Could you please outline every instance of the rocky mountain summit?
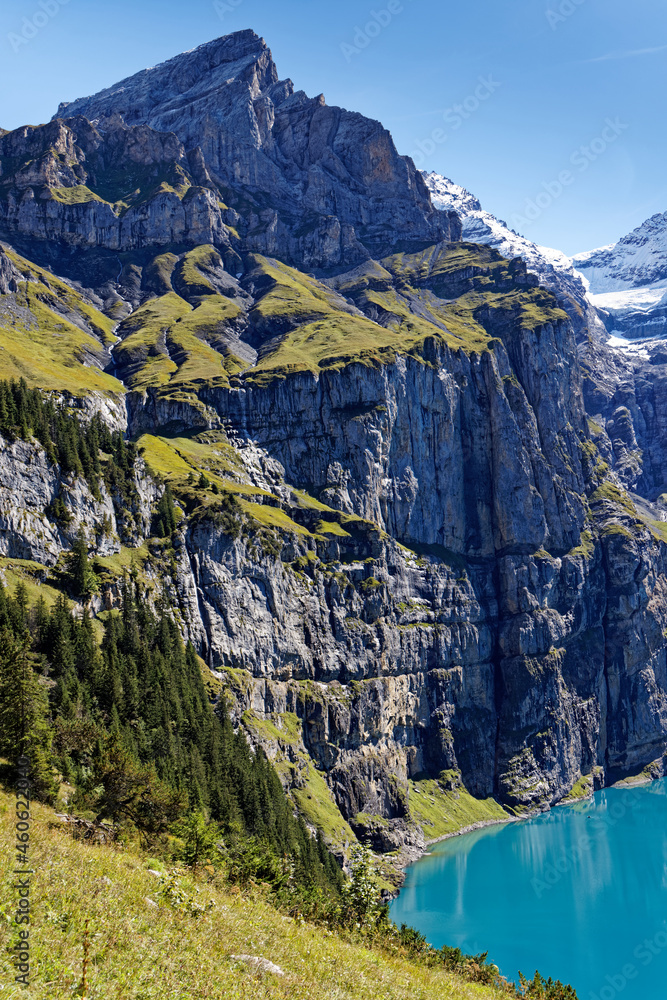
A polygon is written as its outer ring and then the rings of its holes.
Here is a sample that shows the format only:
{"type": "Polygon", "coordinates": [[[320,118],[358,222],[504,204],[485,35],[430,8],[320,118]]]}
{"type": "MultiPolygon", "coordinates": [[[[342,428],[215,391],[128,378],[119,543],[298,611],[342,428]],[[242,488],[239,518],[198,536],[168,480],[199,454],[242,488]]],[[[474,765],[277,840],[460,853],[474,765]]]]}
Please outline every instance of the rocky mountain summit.
{"type": "Polygon", "coordinates": [[[198,653],[213,697],[227,700],[233,716],[274,759],[297,808],[335,844],[358,837],[383,850],[411,849],[467,823],[541,808],[647,767],[660,774],[667,740],[667,462],[667,356],[635,359],[615,349],[568,258],[528,243],[486,212],[469,193],[441,177],[420,175],[379,124],[305,96],[280,80],[265,43],[250,31],[204,45],[93,96],[61,106],[53,123],[0,136],[0,378],[25,378],[85,426],[94,414],[126,436],[103,488],[53,454],[26,428],[9,428],[0,443],[3,480],[0,571],[58,585],[58,572],[80,528],[87,537],[100,583],[90,607],[99,615],[114,613],[125,573],[132,573],[149,602],[166,601],[198,653]],[[167,485],[176,505],[175,531],[159,520],[167,485]]]}
{"type": "Polygon", "coordinates": [[[653,215],[641,225],[612,245],[576,255],[573,261],[578,270],[586,275],[592,293],[596,294],[621,290],[622,286],[628,289],[651,285],[667,279],[667,213],[653,215]]]}
{"type": "Polygon", "coordinates": [[[242,31],[212,42],[131,77],[94,96],[59,105],[56,118],[82,116],[101,124],[119,114],[128,126],[147,125],[160,132],[174,132],[189,151],[200,148],[207,169],[222,191],[225,201],[243,215],[242,235],[246,246],[260,252],[289,258],[289,262],[315,269],[353,263],[392,249],[399,241],[406,244],[459,238],[457,214],[434,210],[419,172],[408,158],[399,156],[388,132],[379,123],[343,109],[327,106],[322,95],[312,98],[294,89],[291,80],[281,80],[266,43],[252,31],[242,31]]]}

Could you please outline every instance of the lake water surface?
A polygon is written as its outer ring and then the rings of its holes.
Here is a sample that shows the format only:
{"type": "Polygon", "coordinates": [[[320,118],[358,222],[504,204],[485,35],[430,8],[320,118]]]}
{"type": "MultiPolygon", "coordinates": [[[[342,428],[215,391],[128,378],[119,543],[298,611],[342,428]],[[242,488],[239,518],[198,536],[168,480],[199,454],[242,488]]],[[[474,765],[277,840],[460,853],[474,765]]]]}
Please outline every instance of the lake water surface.
{"type": "Polygon", "coordinates": [[[596,793],[592,800],[558,808],[530,820],[491,827],[433,845],[430,854],[408,869],[404,888],[391,906],[391,919],[417,928],[436,948],[446,943],[471,954],[486,951],[505,976],[518,981],[518,970],[531,977],[537,967],[542,974],[572,984],[581,1000],[667,1000],[667,778],[635,789],[610,789],[596,793]]]}

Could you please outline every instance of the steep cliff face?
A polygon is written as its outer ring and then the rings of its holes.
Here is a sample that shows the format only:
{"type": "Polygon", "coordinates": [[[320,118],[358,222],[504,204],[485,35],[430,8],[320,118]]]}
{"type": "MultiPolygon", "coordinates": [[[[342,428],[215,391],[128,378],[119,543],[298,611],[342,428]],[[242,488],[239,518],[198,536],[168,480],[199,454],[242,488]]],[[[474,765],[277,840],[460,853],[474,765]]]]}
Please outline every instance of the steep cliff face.
{"type": "MultiPolygon", "coordinates": [[[[661,755],[666,722],[664,548],[652,535],[661,525],[629,507],[620,491],[593,488],[586,457],[591,447],[582,431],[577,464],[550,483],[537,473],[546,462],[538,426],[553,423],[555,451],[559,449],[558,409],[567,417],[581,415],[575,388],[570,412],[555,380],[533,409],[501,342],[481,356],[442,351],[425,362],[409,357],[370,371],[361,365],[324,375],[297,376],[275,385],[219,393],[217,405],[240,465],[240,489],[256,504],[234,509],[246,526],[240,533],[216,521],[215,510],[193,519],[175,539],[175,568],[164,584],[179,608],[186,633],[232,692],[238,712],[275,720],[290,712],[301,724],[300,746],[326,775],[338,808],[358,832],[383,849],[422,842],[411,811],[410,781],[448,771],[479,798],[494,795],[510,807],[541,807],[559,800],[584,773],[599,781],[640,768],[661,755]],[[294,447],[299,438],[313,442],[313,449],[294,447]]],[[[23,496],[39,472],[39,452],[14,447],[3,451],[23,496]]],[[[570,335],[566,323],[535,333],[531,369],[538,373],[570,335]]],[[[52,563],[39,549],[20,550],[20,538],[32,544],[42,528],[9,523],[14,547],[3,552],[52,563]]],[[[143,495],[143,534],[148,532],[156,491],[143,495]]],[[[141,440],[149,463],[166,460],[146,435],[141,440]]],[[[201,466],[214,477],[203,434],[201,466]]],[[[83,519],[90,529],[94,523],[91,509],[83,519]]]]}
{"type": "Polygon", "coordinates": [[[117,531],[113,507],[110,497],[104,492],[100,500],[95,501],[86,483],[74,477],[64,477],[50,464],[43,448],[21,441],[9,442],[0,437],[2,478],[0,486],[0,554],[6,557],[31,560],[46,566],[55,565],[59,556],[70,548],[80,526],[91,532],[101,556],[117,551],[118,545],[111,535],[117,531]],[[65,529],[52,512],[54,503],[58,498],[66,505],[70,519],[65,529]]]}
{"type": "MultiPolygon", "coordinates": [[[[430,370],[411,358],[380,370],[295,379],[273,390],[255,390],[246,411],[257,422],[228,428],[249,468],[256,467],[258,439],[282,465],[255,483],[279,496],[285,479],[320,497],[320,508],[306,516],[293,497],[280,506],[295,520],[280,544],[280,558],[203,524],[185,534],[181,578],[190,580],[187,620],[210,665],[228,675],[239,709],[272,718],[294,712],[303,723],[303,745],[327,775],[339,808],[357,830],[370,832],[375,845],[391,848],[416,837],[410,811],[409,780],[446,771],[457,773],[468,790],[481,797],[495,795],[510,807],[541,807],[559,800],[585,774],[599,783],[644,766],[662,754],[666,707],[664,569],[660,523],[623,506],[623,494],[586,484],[582,468],[564,471],[562,493],[541,495],[532,471],[544,462],[535,414],[517,382],[502,379],[505,351],[501,347],[475,362],[441,354],[430,370]],[[286,419],[313,448],[300,447],[280,431],[286,419]],[[419,413],[418,435],[405,434],[419,413]],[[354,521],[367,516],[384,530],[354,521]]],[[[543,418],[555,412],[544,395],[540,400],[543,418]]],[[[586,456],[590,444],[583,435],[575,454],[586,456]]]]}
{"type": "MultiPolygon", "coordinates": [[[[150,535],[154,505],[162,491],[139,457],[128,472],[128,487],[121,488],[118,483],[106,483],[103,477],[91,483],[78,471],[67,471],[50,457],[41,443],[32,437],[8,439],[0,435],[0,556],[13,560],[26,560],[49,569],[63,565],[62,557],[69,552],[79,532],[83,532],[94,556],[107,557],[120,553],[122,545],[137,547],[150,535]]],[[[70,408],[69,419],[80,421],[98,414],[107,417],[114,413],[101,402],[92,399],[87,415],[85,408],[70,408]]]]}
{"type": "Polygon", "coordinates": [[[315,826],[335,814],[329,836],[357,834],[382,849],[420,848],[452,802],[493,796],[509,810],[543,809],[565,797],[583,775],[598,785],[662,759],[667,739],[667,614],[663,444],[667,425],[659,350],[636,360],[613,349],[573,273],[504,229],[464,192],[442,179],[430,189],[460,208],[480,242],[462,242],[456,215],[433,209],[425,182],[378,124],[296,93],[278,78],[265,43],[249,32],[216,41],[60,110],[58,121],[0,137],[3,226],[38,265],[6,246],[0,254],[0,378],[26,378],[84,423],[94,411],[137,443],[132,465],[94,496],[83,478],[67,477],[23,427],[1,443],[0,556],[57,570],[80,526],[99,558],[105,589],[96,601],[109,607],[125,570],[144,580],[146,600],[167,599],[235,716],[277,759],[296,802],[315,826]],[[165,481],[176,499],[178,528],[170,538],[151,538],[165,481]],[[440,796],[424,812],[424,786],[440,796]],[[201,207],[200,222],[188,222],[188,205],[201,207]]]}
{"type": "Polygon", "coordinates": [[[464,240],[490,245],[509,258],[520,257],[542,284],[553,292],[573,323],[584,373],[585,408],[592,419],[592,432],[597,447],[626,486],[655,502],[666,489],[664,440],[667,421],[667,398],[664,390],[667,356],[664,338],[665,308],[665,216],[657,215],[612,246],[569,258],[560,252],[535,245],[486,212],[472,194],[441,175],[432,173],[423,175],[436,207],[454,209],[461,215],[464,240]]]}

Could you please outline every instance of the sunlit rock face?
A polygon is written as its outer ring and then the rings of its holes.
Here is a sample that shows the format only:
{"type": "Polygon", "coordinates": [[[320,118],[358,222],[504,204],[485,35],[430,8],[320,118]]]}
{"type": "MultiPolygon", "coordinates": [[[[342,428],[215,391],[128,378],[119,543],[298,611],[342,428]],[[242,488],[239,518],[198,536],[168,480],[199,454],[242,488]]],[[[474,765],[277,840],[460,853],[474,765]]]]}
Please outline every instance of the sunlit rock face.
{"type": "Polygon", "coordinates": [[[214,41],[125,80],[92,97],[61,105],[57,117],[81,115],[92,121],[120,115],[128,125],[146,124],[160,132],[174,132],[189,150],[199,147],[212,178],[221,186],[224,199],[244,217],[241,230],[249,247],[311,268],[353,263],[386,252],[399,242],[405,244],[459,239],[460,225],[456,213],[434,209],[422,177],[408,158],[399,156],[389,133],[377,122],[343,109],[327,106],[322,95],[312,98],[294,89],[291,80],[281,81],[266,43],[252,31],[243,31],[214,41]]]}

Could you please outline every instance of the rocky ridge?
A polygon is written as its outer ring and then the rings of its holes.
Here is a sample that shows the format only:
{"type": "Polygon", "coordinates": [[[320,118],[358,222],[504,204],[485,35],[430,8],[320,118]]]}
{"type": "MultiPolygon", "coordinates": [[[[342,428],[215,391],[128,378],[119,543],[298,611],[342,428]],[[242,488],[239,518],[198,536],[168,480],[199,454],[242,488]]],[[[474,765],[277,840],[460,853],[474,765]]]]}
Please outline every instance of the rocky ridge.
{"type": "Polygon", "coordinates": [[[667,318],[667,214],[657,214],[612,245],[572,257],[573,264],[586,281],[589,298],[600,312],[609,331],[624,340],[656,341],[665,339],[667,318]]]}
{"type": "Polygon", "coordinates": [[[144,126],[129,128],[115,115],[100,130],[81,117],[37,127],[24,127],[0,136],[0,224],[7,235],[20,234],[37,239],[81,247],[101,247],[121,251],[156,245],[217,243],[229,253],[231,232],[225,222],[235,222],[238,216],[221,203],[196,148],[187,156],[183,146],[173,134],[158,133],[144,126]]]}
{"type": "MultiPolygon", "coordinates": [[[[462,238],[470,242],[491,245],[508,259],[519,257],[524,260],[529,271],[537,275],[542,283],[565,301],[569,299],[582,311],[587,309],[586,288],[572,261],[560,251],[537,245],[509,228],[506,223],[484,210],[478,199],[463,188],[436,172],[423,172],[425,182],[430,192],[433,204],[440,209],[449,209],[457,212],[462,222],[462,238]]],[[[576,312],[572,317],[576,323],[576,312]]]]}
{"type": "Polygon", "coordinates": [[[435,205],[460,213],[464,239],[490,245],[509,258],[520,257],[542,285],[553,291],[574,325],[584,377],[583,387],[596,445],[624,484],[651,500],[656,500],[665,492],[663,431],[667,402],[663,389],[667,356],[664,337],[664,246],[664,216],[655,216],[615,245],[571,258],[554,250],[537,246],[485,211],[473,195],[440,174],[423,174],[435,205]]]}

